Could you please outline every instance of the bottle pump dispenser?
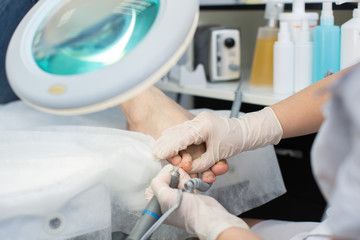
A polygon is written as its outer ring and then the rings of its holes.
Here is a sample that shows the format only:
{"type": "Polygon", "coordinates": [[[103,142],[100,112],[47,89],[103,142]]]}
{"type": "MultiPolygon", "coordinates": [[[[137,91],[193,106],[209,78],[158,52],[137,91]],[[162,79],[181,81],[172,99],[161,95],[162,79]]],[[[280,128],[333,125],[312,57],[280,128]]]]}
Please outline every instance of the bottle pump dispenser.
{"type": "Polygon", "coordinates": [[[265,19],[267,19],[267,25],[259,28],[257,33],[257,37],[251,73],[250,84],[254,86],[273,86],[273,47],[274,43],[277,39],[278,30],[278,15],[283,11],[284,5],[283,3],[266,3],[265,14],[265,19]]]}

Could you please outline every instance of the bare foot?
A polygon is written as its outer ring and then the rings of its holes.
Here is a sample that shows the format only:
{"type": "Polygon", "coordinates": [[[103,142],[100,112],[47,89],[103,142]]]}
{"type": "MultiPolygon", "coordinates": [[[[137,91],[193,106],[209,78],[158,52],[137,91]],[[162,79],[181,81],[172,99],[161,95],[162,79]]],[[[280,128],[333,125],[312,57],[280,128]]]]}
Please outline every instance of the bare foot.
{"type": "Polygon", "coordinates": [[[156,139],[161,135],[162,131],[174,125],[182,123],[194,117],[192,114],[184,109],[158,89],[153,86],[146,91],[139,95],[120,105],[120,106],[128,121],[128,129],[134,131],[142,132],[142,133],[150,135],[156,139]]]}
{"type": "MultiPolygon", "coordinates": [[[[162,131],[170,127],[184,122],[194,117],[194,116],[171,99],[158,89],[153,86],[141,94],[120,105],[121,108],[128,121],[128,130],[135,131],[150,135],[156,139],[161,135],[162,131]]],[[[172,161],[174,165],[180,165],[179,161],[183,161],[182,166],[185,170],[191,167],[192,160],[200,156],[205,150],[205,145],[192,145],[187,150],[181,152],[182,157],[174,160],[176,164],[172,161]]],[[[202,176],[203,180],[207,182],[212,182],[216,180],[216,175],[220,175],[226,173],[228,170],[228,166],[226,162],[224,163],[216,164],[210,170],[203,173],[202,176]]]]}

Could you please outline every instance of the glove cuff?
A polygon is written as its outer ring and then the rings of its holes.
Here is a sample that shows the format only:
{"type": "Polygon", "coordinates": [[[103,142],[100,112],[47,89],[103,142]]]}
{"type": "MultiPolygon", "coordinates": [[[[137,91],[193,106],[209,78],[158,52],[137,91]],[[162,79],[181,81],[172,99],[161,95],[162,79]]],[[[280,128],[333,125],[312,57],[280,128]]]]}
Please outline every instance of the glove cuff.
{"type": "Polygon", "coordinates": [[[226,220],[214,228],[213,229],[210,233],[209,235],[204,238],[200,237],[201,240],[216,240],[218,236],[228,228],[237,227],[245,229],[249,229],[248,225],[240,218],[236,217],[237,216],[230,215],[230,218],[226,220]]]}
{"type": "Polygon", "coordinates": [[[269,141],[269,144],[273,144],[275,145],[279,143],[282,138],[283,134],[283,130],[281,125],[276,115],[272,109],[273,108],[267,107],[262,110],[265,111],[266,111],[269,118],[270,120],[271,118],[272,134],[272,139],[270,143],[269,141]]]}
{"type": "Polygon", "coordinates": [[[282,138],[283,132],[281,125],[272,109],[270,107],[266,107],[259,111],[251,113],[246,114],[242,117],[239,118],[239,120],[246,130],[246,138],[244,139],[244,143],[242,151],[252,150],[258,148],[264,147],[271,144],[278,144],[282,138]]]}

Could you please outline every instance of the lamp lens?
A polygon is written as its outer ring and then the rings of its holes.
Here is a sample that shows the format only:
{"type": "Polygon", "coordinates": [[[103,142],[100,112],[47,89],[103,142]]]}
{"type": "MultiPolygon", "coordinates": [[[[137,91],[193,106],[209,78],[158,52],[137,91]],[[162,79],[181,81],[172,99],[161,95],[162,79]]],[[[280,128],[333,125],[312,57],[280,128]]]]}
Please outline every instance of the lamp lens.
{"type": "Polygon", "coordinates": [[[49,73],[59,75],[70,75],[87,73],[95,71],[118,62],[140,43],[155,21],[159,8],[159,0],[73,0],[69,1],[64,1],[49,13],[37,30],[32,43],[32,53],[35,60],[40,68],[49,73]]]}

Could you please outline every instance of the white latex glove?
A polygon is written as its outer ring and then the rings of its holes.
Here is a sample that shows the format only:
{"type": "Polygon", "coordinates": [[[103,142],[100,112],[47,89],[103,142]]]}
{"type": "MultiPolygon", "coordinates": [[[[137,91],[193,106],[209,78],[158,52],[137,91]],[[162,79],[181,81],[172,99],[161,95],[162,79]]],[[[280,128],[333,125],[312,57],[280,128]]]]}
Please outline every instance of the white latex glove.
{"type": "Polygon", "coordinates": [[[197,145],[206,142],[206,152],[198,158],[193,160],[191,173],[201,172],[207,170],[219,160],[228,158],[243,151],[251,150],[271,144],[276,144],[280,141],[283,134],[282,128],[276,116],[271,108],[267,107],[259,111],[246,114],[238,118],[228,118],[209,112],[203,112],[191,120],[179,125],[170,128],[164,131],[161,136],[156,142],[153,150],[153,154],[156,158],[163,159],[169,159],[178,154],[178,152],[193,144],[197,145]]]}
{"type": "MultiPolygon", "coordinates": [[[[234,227],[249,229],[246,223],[241,219],[227,212],[225,208],[220,205],[214,198],[207,196],[190,193],[183,193],[183,197],[180,206],[164,221],[168,224],[184,229],[191,234],[196,234],[200,239],[215,240],[220,233],[229,228],[234,227]]],[[[151,188],[160,204],[162,213],[164,213],[178,202],[178,189],[169,188],[171,177],[170,172],[174,167],[171,165],[166,165],[151,182],[151,188]]],[[[182,172],[180,177],[189,178],[189,176],[184,172],[182,172]]]]}

